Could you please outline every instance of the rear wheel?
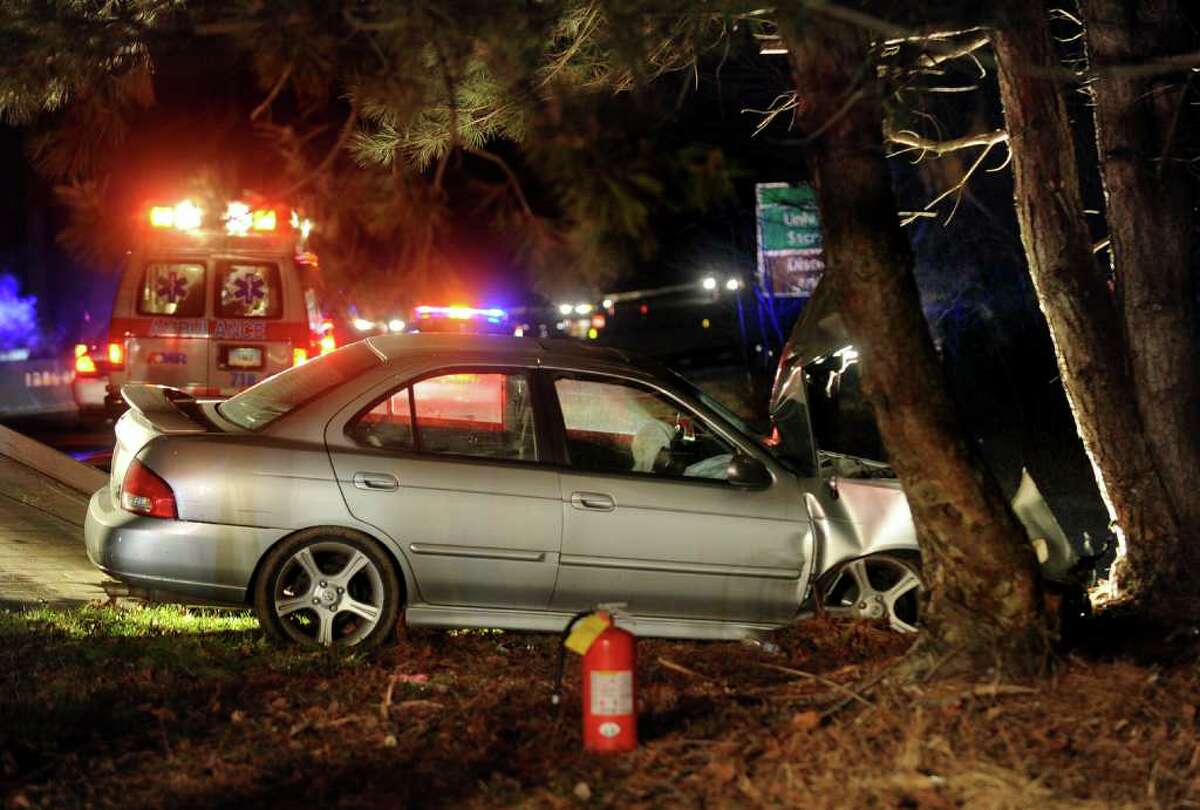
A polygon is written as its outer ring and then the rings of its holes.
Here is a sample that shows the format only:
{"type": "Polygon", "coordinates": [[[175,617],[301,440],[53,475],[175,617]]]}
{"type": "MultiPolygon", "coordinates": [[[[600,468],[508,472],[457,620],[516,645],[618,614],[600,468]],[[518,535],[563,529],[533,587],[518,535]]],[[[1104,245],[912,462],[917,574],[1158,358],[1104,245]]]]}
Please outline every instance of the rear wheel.
{"type": "Polygon", "coordinates": [[[269,553],[255,587],[254,604],[261,626],[273,641],[306,645],[374,647],[384,641],[395,628],[401,600],[401,588],[392,560],[378,544],[353,533],[325,530],[318,532],[303,532],[285,540],[269,553]]]}
{"type": "Polygon", "coordinates": [[[833,574],[825,579],[822,589],[823,604],[830,615],[886,621],[891,628],[899,632],[916,632],[923,584],[917,565],[901,557],[884,554],[877,554],[849,561],[835,570],[833,574]]]}

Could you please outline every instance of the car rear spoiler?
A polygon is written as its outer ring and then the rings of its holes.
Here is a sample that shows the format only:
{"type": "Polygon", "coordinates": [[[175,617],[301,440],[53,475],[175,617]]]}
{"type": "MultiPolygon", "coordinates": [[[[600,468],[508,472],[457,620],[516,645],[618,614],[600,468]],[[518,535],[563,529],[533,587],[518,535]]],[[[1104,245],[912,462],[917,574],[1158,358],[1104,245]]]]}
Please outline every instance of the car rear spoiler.
{"type": "Polygon", "coordinates": [[[124,400],[159,432],[165,434],[207,433],[206,425],[190,416],[182,407],[197,402],[192,396],[182,390],[165,386],[142,383],[130,383],[122,386],[121,393],[124,400]]]}

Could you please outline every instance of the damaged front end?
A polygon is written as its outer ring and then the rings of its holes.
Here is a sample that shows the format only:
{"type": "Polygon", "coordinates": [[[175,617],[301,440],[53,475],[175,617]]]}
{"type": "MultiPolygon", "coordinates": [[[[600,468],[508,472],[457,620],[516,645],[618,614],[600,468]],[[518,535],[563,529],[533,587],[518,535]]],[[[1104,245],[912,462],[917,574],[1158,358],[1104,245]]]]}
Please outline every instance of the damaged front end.
{"type": "MultiPolygon", "coordinates": [[[[772,391],[770,405],[774,442],[788,458],[813,458],[812,468],[818,483],[806,498],[819,540],[818,588],[857,561],[879,555],[919,563],[919,545],[908,502],[892,468],[883,460],[887,455],[871,411],[861,390],[859,356],[830,292],[821,285],[816,291],[783,351],[772,391]]],[[[1094,549],[1086,535],[1073,543],[1068,537],[1028,471],[1023,469],[1010,505],[1030,539],[1046,582],[1079,592],[1094,579],[1097,560],[1102,550],[1094,549]]],[[[867,582],[859,590],[869,590],[867,582]]]]}

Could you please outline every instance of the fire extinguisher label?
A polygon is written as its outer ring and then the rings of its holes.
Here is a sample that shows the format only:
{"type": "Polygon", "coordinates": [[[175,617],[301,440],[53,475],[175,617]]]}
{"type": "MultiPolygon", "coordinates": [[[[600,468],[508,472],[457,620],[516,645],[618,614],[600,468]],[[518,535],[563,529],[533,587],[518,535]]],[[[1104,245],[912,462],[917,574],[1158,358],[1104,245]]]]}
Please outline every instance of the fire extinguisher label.
{"type": "Polygon", "coordinates": [[[590,675],[591,714],[600,716],[629,715],[633,714],[633,673],[629,671],[593,671],[590,675]]]}

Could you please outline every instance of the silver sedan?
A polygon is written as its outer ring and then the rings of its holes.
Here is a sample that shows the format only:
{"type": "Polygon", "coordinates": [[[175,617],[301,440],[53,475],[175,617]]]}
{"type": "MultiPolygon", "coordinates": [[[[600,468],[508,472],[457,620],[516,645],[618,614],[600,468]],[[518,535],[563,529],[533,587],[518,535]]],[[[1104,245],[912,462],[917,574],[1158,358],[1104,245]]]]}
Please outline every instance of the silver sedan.
{"type": "Polygon", "coordinates": [[[300,643],[373,645],[388,637],[402,610],[409,625],[559,631],[574,613],[600,603],[625,603],[625,624],[637,635],[717,639],[746,638],[787,623],[821,597],[830,611],[877,618],[900,630],[914,629],[920,584],[918,546],[905,497],[894,479],[869,474],[838,478],[839,463],[822,463],[809,438],[781,442],[762,439],[719,403],[670,372],[615,351],[560,341],[460,335],[395,335],[367,339],[281,373],[223,402],[200,401],[172,388],[128,385],[123,394],[131,407],[117,423],[111,482],[92,497],[86,524],[86,547],[93,564],[147,598],[253,605],[269,636],[300,643]]]}

